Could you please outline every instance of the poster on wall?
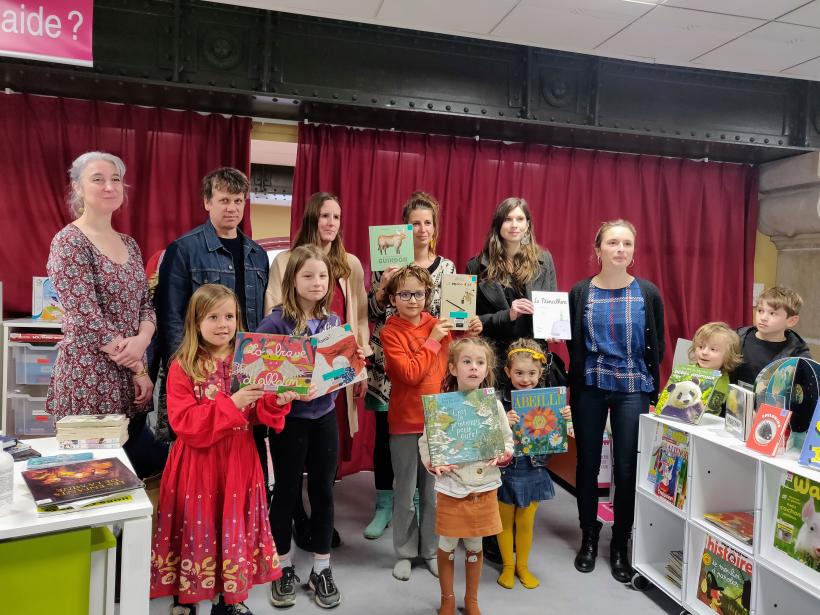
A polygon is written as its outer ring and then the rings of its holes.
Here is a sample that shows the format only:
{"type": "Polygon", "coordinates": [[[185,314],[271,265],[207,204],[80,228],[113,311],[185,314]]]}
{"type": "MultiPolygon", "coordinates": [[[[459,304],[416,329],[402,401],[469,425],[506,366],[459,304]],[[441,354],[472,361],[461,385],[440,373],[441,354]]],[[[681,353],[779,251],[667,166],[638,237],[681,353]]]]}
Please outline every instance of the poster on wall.
{"type": "Polygon", "coordinates": [[[93,0],[41,0],[33,2],[0,2],[0,56],[12,57],[86,66],[93,66],[92,43],[93,17],[93,0]]]}

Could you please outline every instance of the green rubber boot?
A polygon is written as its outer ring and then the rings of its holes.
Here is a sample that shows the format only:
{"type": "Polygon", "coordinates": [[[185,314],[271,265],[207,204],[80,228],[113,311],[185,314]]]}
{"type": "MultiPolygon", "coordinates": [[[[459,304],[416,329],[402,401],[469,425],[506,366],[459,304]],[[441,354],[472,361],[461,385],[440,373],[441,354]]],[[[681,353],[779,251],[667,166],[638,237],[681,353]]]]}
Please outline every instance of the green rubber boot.
{"type": "Polygon", "coordinates": [[[419,505],[420,497],[419,491],[417,488],[414,493],[413,502],[417,520],[418,523],[420,523],[420,503],[419,505]]]}
{"type": "Polygon", "coordinates": [[[377,490],[376,495],[376,504],[374,517],[365,529],[363,533],[365,538],[370,539],[377,539],[383,535],[392,518],[393,510],[393,490],[377,490]]]}

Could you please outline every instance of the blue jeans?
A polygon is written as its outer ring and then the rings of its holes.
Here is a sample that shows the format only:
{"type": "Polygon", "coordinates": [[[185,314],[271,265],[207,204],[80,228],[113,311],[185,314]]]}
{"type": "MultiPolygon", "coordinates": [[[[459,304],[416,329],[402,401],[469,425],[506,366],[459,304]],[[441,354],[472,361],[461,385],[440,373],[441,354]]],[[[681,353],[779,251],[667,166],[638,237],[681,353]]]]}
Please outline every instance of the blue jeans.
{"type": "Polygon", "coordinates": [[[631,533],[634,519],[639,415],[648,411],[650,396],[646,393],[632,393],[608,391],[585,385],[571,408],[577,448],[576,489],[580,525],[582,529],[592,527],[597,519],[598,494],[597,478],[600,468],[603,436],[608,412],[610,416],[613,449],[614,511],[613,540],[626,540],[631,533]]]}

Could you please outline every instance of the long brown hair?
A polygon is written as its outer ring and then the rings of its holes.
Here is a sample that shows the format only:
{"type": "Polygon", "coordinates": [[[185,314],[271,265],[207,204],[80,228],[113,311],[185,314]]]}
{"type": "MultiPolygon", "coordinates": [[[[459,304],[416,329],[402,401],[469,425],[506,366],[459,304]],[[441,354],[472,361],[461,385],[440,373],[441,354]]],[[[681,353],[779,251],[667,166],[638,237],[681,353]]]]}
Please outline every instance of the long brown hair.
{"type": "MultiPolygon", "coordinates": [[[[292,245],[292,249],[305,245],[313,245],[321,248],[321,241],[318,231],[321,207],[327,201],[334,201],[341,206],[338,197],[328,192],[317,192],[310,197],[306,205],[301,226],[292,245]]],[[[347,279],[351,273],[351,269],[347,261],[347,255],[343,245],[341,226],[336,237],[331,244],[327,257],[331,277],[334,284],[337,279],[347,279]]]]}
{"type": "MultiPolygon", "coordinates": [[[[183,337],[180,345],[174,356],[182,369],[195,382],[203,382],[213,368],[213,359],[200,331],[200,325],[210,311],[218,304],[227,299],[231,299],[234,303],[236,310],[236,331],[242,331],[242,320],[236,295],[230,288],[217,284],[204,284],[195,291],[188,303],[183,328],[183,337]]],[[[230,342],[231,351],[233,351],[235,336],[230,342]]]]}
{"type": "Polygon", "coordinates": [[[404,223],[408,225],[410,212],[421,209],[429,210],[432,214],[432,218],[434,229],[432,237],[428,245],[428,255],[435,258],[435,250],[439,234],[440,208],[438,201],[431,195],[422,191],[415,191],[403,206],[402,217],[404,223]]]}
{"type": "Polygon", "coordinates": [[[325,296],[317,302],[312,313],[306,314],[299,305],[295,285],[296,276],[307,261],[313,259],[324,263],[330,273],[330,263],[328,257],[321,248],[311,244],[306,244],[293,249],[290,255],[284,274],[282,284],[282,302],[281,306],[283,318],[294,323],[293,334],[298,335],[303,334],[307,329],[307,321],[312,318],[322,319],[328,314],[332,299],[333,291],[333,280],[328,279],[328,290],[325,296]]]}
{"type": "Polygon", "coordinates": [[[482,254],[489,264],[483,274],[483,278],[497,281],[505,285],[511,286],[519,291],[523,291],[527,283],[533,279],[537,273],[539,265],[538,258],[541,250],[536,242],[532,226],[532,216],[527,202],[523,198],[511,197],[502,201],[498,206],[493,217],[491,228],[486,239],[482,254]],[[526,237],[527,243],[522,243],[519,250],[513,257],[511,262],[507,259],[500,233],[501,227],[509,213],[519,207],[526,217],[528,228],[526,237]]]}
{"type": "Polygon", "coordinates": [[[484,339],[480,337],[463,337],[452,343],[449,348],[447,373],[442,382],[442,391],[449,392],[458,390],[457,377],[450,373],[450,366],[457,364],[462,349],[469,345],[474,345],[484,350],[487,366],[487,372],[484,380],[478,388],[495,387],[495,379],[496,353],[490,344],[484,339]]]}

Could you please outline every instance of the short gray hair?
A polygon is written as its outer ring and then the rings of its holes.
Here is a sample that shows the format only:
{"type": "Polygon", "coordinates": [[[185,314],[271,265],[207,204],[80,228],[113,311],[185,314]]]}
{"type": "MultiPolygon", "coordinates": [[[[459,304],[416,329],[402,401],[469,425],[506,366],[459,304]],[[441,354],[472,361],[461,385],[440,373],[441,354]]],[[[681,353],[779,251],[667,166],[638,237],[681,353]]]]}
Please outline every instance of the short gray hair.
{"type": "MultiPolygon", "coordinates": [[[[126,169],[124,162],[117,156],[106,152],[96,151],[83,153],[72,162],[68,172],[70,182],[67,198],[70,210],[75,217],[81,216],[83,205],[82,199],[74,187],[74,183],[78,183],[83,172],[88,165],[92,162],[100,160],[111,163],[115,167],[123,182],[126,169]]],[[[128,187],[123,184],[124,188],[128,187]]]]}

